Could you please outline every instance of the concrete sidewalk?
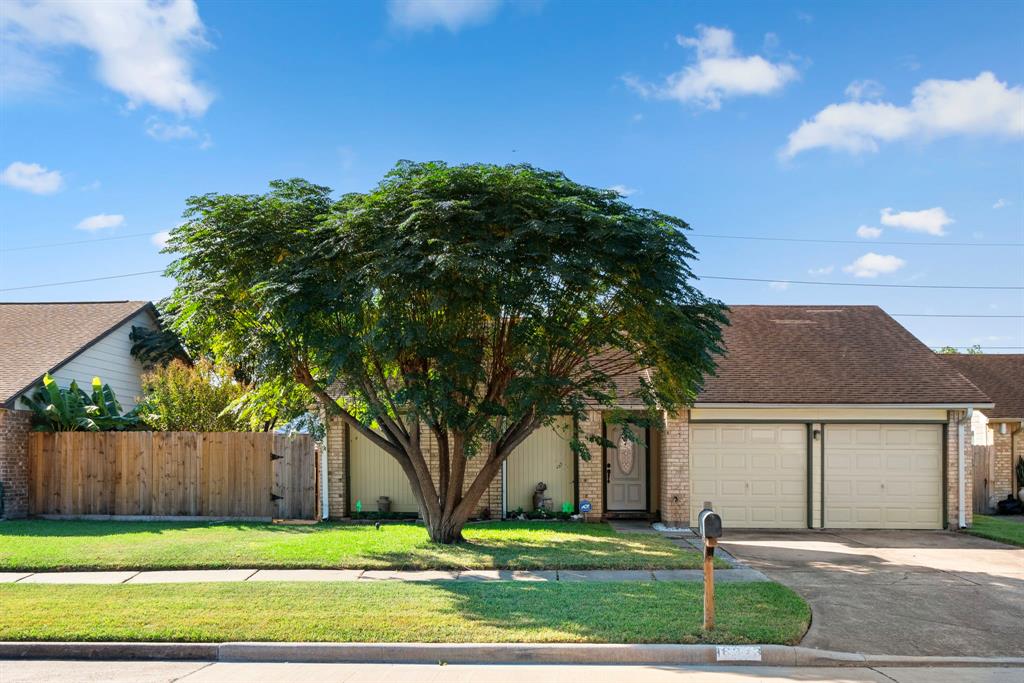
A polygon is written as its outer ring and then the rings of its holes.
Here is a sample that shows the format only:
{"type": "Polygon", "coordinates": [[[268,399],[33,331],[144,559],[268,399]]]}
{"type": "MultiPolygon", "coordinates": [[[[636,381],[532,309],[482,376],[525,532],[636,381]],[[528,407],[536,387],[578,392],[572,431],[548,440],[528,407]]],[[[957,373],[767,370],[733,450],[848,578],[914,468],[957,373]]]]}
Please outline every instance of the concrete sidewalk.
{"type": "MultiPolygon", "coordinates": [[[[117,571],[33,572],[0,572],[0,583],[39,584],[135,584],[281,581],[286,582],[451,581],[597,582],[620,581],[703,581],[702,570],[539,570],[529,571],[507,570],[424,571],[295,569],[224,569],[219,570],[117,571]]],[[[761,572],[745,567],[715,570],[715,579],[719,582],[747,582],[768,580],[761,572]]]]}

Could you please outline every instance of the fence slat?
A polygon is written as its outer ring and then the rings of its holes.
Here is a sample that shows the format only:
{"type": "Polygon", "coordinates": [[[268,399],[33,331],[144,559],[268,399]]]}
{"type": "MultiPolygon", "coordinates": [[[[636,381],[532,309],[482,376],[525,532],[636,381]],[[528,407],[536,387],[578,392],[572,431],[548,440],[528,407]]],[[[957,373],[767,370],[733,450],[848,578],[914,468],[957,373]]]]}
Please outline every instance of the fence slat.
{"type": "Polygon", "coordinates": [[[250,517],[278,517],[312,519],[316,511],[316,461],[313,440],[307,435],[287,436],[268,433],[109,432],[74,432],[50,434],[34,433],[28,438],[30,510],[31,514],[250,517]],[[271,493],[282,497],[272,502],[271,493]],[[272,460],[272,453],[283,457],[272,460]]]}

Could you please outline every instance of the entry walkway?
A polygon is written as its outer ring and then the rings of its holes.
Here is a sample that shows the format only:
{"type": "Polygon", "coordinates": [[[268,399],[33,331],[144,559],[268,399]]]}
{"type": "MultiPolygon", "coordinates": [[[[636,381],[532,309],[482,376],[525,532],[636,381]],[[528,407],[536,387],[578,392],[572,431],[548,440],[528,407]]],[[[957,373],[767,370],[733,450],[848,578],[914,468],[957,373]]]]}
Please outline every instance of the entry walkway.
{"type": "MultiPolygon", "coordinates": [[[[702,581],[702,572],[698,570],[545,570],[520,571],[516,570],[414,571],[376,570],[281,569],[218,569],[214,570],[41,572],[0,572],[0,583],[39,584],[133,584],[280,581],[287,582],[449,581],[597,582],[618,581],[702,581]]],[[[716,569],[715,581],[727,582],[768,580],[759,572],[745,568],[716,569]]]]}

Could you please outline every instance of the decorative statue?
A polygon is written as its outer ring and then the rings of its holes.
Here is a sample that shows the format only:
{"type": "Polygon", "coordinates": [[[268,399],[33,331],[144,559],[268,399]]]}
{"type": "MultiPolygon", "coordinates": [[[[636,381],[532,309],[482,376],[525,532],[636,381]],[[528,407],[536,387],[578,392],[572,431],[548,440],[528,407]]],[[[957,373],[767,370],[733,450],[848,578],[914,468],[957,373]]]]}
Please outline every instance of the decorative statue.
{"type": "Polygon", "coordinates": [[[534,510],[540,510],[542,509],[551,510],[552,506],[552,498],[544,496],[547,486],[544,482],[539,482],[535,488],[533,496],[533,506],[534,510]]]}

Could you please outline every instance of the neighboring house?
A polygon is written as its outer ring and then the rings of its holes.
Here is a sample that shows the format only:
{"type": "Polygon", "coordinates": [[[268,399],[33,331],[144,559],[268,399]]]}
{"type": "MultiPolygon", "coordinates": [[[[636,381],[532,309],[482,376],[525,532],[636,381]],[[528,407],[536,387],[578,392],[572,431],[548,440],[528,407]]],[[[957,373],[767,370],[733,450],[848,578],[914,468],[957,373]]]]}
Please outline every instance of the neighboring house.
{"type": "Polygon", "coordinates": [[[114,301],[106,302],[0,303],[0,489],[2,517],[15,518],[25,516],[28,510],[28,433],[31,427],[31,414],[20,398],[36,389],[46,372],[51,374],[61,387],[76,379],[87,392],[93,377],[98,376],[113,389],[124,410],[132,410],[142,392],[140,378],[144,368],[130,353],[132,344],[129,338],[133,325],[157,329],[157,311],[152,303],[143,301],[114,301]]]}
{"type": "MultiPolygon", "coordinates": [[[[515,451],[480,503],[492,517],[531,507],[534,486],[543,480],[556,511],[567,501],[577,511],[582,500],[590,503],[589,519],[616,516],[656,517],[671,525],[693,524],[705,500],[711,502],[729,527],[937,529],[971,524],[971,413],[995,407],[985,392],[940,358],[879,308],[871,306],[733,306],[724,336],[727,353],[690,410],[665,417],[664,430],[650,430],[643,445],[609,449],[592,446],[589,462],[573,456],[564,437],[551,427],[539,430],[515,451]]],[[[390,496],[393,510],[417,510],[406,479],[395,461],[337,419],[329,421],[324,499],[331,518],[348,516],[359,500],[363,510],[375,510],[378,496],[390,496]]],[[[596,408],[578,427],[620,441],[596,408]]],[[[630,393],[643,370],[621,379],[618,408],[638,407],[630,393]]],[[[468,464],[467,482],[476,474],[472,458],[468,464]]]]}
{"type": "Polygon", "coordinates": [[[992,446],[988,508],[993,508],[998,501],[1006,499],[1010,495],[1015,495],[1024,482],[1015,481],[1015,464],[1020,457],[1024,457],[1024,354],[942,354],[941,358],[974,383],[993,400],[994,406],[979,409],[974,415],[975,444],[992,446]]]}
{"type": "Polygon", "coordinates": [[[144,301],[112,301],[105,302],[17,303],[0,303],[0,407],[15,410],[28,408],[19,399],[33,391],[46,373],[51,374],[60,386],[66,386],[75,379],[86,392],[93,377],[98,376],[112,388],[124,410],[133,409],[141,393],[142,366],[130,353],[132,344],[129,338],[132,326],[154,329],[157,325],[156,310],[152,303],[144,301]]]}

